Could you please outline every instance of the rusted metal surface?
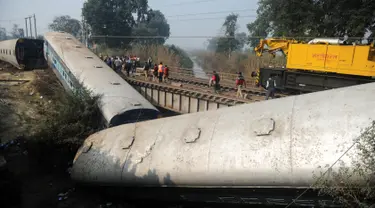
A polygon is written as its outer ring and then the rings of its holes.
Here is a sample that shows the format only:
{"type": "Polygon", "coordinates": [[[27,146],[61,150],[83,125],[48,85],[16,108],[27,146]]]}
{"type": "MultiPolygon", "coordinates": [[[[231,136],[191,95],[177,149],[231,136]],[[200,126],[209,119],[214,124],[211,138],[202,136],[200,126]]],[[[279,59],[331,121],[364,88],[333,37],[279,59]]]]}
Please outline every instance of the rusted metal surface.
{"type": "MultiPolygon", "coordinates": [[[[78,152],[72,170],[72,178],[77,181],[98,184],[128,185],[198,187],[248,187],[267,188],[284,187],[307,188],[316,181],[314,176],[327,171],[356,140],[364,128],[368,127],[375,118],[375,109],[370,107],[375,105],[375,84],[368,84],[266,101],[241,105],[212,111],[159,119],[111,128],[92,135],[85,141],[85,145],[93,144],[87,153],[78,152]],[[135,137],[131,147],[124,150],[124,140],[135,137]]],[[[341,162],[349,168],[354,168],[351,162],[356,156],[356,146],[340,159],[340,162],[330,170],[337,170],[341,162]]]]}
{"type": "Polygon", "coordinates": [[[231,97],[229,96],[214,94],[207,92],[201,91],[197,91],[197,89],[193,89],[165,84],[142,80],[137,79],[123,76],[125,79],[148,100],[155,105],[174,111],[181,113],[192,113],[205,111],[212,110],[216,110],[220,108],[228,107],[242,104],[247,103],[260,101],[261,99],[254,98],[252,99],[244,99],[231,97]]]}

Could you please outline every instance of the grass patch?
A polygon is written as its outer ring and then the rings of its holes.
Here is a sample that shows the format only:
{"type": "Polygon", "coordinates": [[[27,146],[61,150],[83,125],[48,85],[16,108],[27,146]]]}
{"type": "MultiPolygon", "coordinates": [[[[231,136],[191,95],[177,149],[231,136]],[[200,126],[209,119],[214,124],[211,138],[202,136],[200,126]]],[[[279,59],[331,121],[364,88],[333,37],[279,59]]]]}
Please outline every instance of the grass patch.
{"type": "Polygon", "coordinates": [[[197,58],[198,63],[202,66],[203,69],[210,72],[215,70],[217,71],[230,73],[243,72],[245,76],[250,76],[252,72],[257,70],[258,68],[263,67],[273,66],[278,67],[284,66],[286,63],[286,58],[282,56],[278,56],[274,58],[270,54],[265,54],[261,57],[258,57],[251,53],[233,52],[230,59],[229,59],[227,55],[213,52],[201,51],[195,51],[194,54],[197,58]]]}

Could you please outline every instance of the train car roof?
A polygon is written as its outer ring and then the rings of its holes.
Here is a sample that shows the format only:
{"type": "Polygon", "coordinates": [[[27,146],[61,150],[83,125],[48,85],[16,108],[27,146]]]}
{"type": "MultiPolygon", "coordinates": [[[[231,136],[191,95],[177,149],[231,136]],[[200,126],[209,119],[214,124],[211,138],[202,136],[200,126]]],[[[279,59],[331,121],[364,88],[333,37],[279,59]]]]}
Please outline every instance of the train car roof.
{"type": "Polygon", "coordinates": [[[254,103],[216,110],[148,121],[137,124],[128,124],[105,130],[90,136],[76,156],[71,176],[76,180],[82,182],[100,183],[133,184],[160,186],[160,184],[182,186],[221,187],[235,186],[262,187],[308,187],[315,182],[314,177],[328,170],[339,170],[340,163],[333,167],[339,158],[349,168],[355,168],[352,162],[356,159],[356,148],[352,146],[365,128],[370,127],[375,117],[375,109],[369,107],[375,105],[375,98],[373,94],[375,83],[361,85],[254,103]],[[344,153],[352,147],[351,151],[342,157],[344,153]],[[156,176],[149,176],[150,172],[156,176]]]}
{"type": "MultiPolygon", "coordinates": [[[[105,117],[108,121],[120,112],[117,110],[125,107],[124,106],[132,106],[132,109],[140,109],[145,108],[158,110],[152,105],[121,77],[109,67],[98,57],[70,34],[61,32],[49,32],[44,35],[45,40],[49,43],[60,58],[75,77],[87,88],[97,95],[106,95],[101,97],[101,106],[109,106],[102,108],[107,112],[102,112],[105,117]]],[[[123,109],[124,112],[129,109],[123,109]]]]}

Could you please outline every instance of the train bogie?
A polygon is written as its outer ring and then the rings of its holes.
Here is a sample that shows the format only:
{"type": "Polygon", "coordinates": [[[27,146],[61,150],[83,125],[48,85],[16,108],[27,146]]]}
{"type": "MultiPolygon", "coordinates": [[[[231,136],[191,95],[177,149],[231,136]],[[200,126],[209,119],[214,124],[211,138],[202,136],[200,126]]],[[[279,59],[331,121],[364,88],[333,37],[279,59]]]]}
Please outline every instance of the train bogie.
{"type": "Polygon", "coordinates": [[[44,52],[48,62],[59,79],[68,90],[77,90],[82,86],[89,90],[94,94],[100,96],[100,102],[99,106],[106,122],[107,126],[111,126],[157,118],[159,111],[130,85],[107,65],[98,57],[70,34],[59,32],[50,32],[45,34],[44,52]]]}
{"type": "Polygon", "coordinates": [[[0,42],[0,60],[11,64],[19,69],[27,69],[25,70],[34,69],[43,69],[47,67],[47,64],[43,55],[43,40],[33,39],[29,39],[22,38],[18,39],[6,40],[0,42]]]}

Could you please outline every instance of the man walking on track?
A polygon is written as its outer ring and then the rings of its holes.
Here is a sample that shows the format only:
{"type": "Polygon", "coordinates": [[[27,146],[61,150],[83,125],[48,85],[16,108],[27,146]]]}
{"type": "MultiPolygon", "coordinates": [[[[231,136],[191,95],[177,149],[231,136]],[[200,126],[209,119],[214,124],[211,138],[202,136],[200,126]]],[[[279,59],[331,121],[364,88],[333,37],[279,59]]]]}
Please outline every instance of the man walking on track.
{"type": "Polygon", "coordinates": [[[238,76],[236,80],[236,88],[238,89],[237,92],[236,96],[239,97],[243,98],[242,91],[243,87],[246,87],[246,83],[244,78],[241,72],[238,72],[238,76]]]}
{"type": "Polygon", "coordinates": [[[214,72],[213,70],[213,74],[210,80],[209,84],[211,87],[212,85],[214,89],[214,93],[218,94],[218,93],[220,86],[220,77],[215,70],[214,72]]]}
{"type": "Polygon", "coordinates": [[[162,83],[163,81],[164,67],[162,62],[161,61],[158,67],[158,74],[159,82],[162,83]]]}

